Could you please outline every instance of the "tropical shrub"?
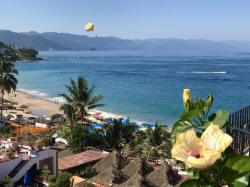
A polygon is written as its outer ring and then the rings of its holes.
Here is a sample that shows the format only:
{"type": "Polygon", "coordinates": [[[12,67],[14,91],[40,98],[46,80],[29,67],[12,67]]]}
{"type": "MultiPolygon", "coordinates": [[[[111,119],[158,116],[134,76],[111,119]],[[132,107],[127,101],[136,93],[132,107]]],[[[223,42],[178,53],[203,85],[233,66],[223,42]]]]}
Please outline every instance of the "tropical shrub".
{"type": "Polygon", "coordinates": [[[56,175],[49,175],[48,177],[48,181],[52,183],[56,182],[56,177],[57,179],[56,175]]]}
{"type": "Polygon", "coordinates": [[[84,126],[80,125],[75,125],[72,129],[70,134],[67,138],[69,145],[69,146],[74,153],[78,153],[83,151],[87,149],[88,146],[99,146],[103,145],[103,137],[101,133],[99,133],[99,131],[95,129],[90,132],[88,128],[84,126]]]}
{"type": "Polygon", "coordinates": [[[172,129],[171,139],[174,144],[171,151],[172,157],[184,163],[189,176],[188,180],[184,181],[180,186],[182,187],[191,186],[201,186],[212,187],[229,185],[230,186],[240,186],[244,187],[249,185],[250,165],[250,158],[244,155],[237,154],[232,151],[229,146],[233,141],[232,137],[224,132],[223,129],[226,126],[233,128],[228,122],[229,113],[225,110],[221,110],[209,115],[209,112],[213,103],[213,98],[211,94],[208,97],[206,101],[202,99],[191,98],[190,94],[190,90],[186,89],[184,91],[183,98],[185,111],[181,116],[172,129]]]}
{"type": "Polygon", "coordinates": [[[0,184],[4,185],[4,186],[12,182],[12,178],[8,176],[4,177],[0,182],[0,184]]]}
{"type": "Polygon", "coordinates": [[[8,158],[13,158],[15,154],[14,152],[10,151],[9,151],[5,153],[5,156],[8,158]]]}
{"type": "Polygon", "coordinates": [[[97,172],[93,169],[91,168],[93,167],[88,167],[82,172],[81,173],[81,177],[88,179],[92,178],[93,176],[97,175],[97,172]]]}
{"type": "Polygon", "coordinates": [[[72,175],[70,173],[66,172],[60,172],[57,177],[56,180],[56,182],[50,184],[48,187],[66,187],[70,186],[70,178],[72,175]]]}

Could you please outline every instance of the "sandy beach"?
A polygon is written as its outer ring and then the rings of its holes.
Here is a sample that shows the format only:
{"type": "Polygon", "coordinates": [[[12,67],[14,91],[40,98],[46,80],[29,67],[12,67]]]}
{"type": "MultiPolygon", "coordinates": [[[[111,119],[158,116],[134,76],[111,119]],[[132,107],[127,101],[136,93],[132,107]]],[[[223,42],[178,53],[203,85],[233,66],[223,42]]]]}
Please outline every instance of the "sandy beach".
{"type": "MultiPolygon", "coordinates": [[[[17,91],[13,94],[6,95],[4,98],[17,103],[19,104],[15,106],[18,108],[22,105],[26,105],[29,107],[23,111],[18,110],[16,114],[22,114],[24,118],[25,117],[35,117],[33,116],[43,117],[43,115],[45,115],[49,117],[54,114],[57,113],[62,113],[62,111],[60,111],[60,104],[55,104],[54,102],[44,99],[25,93],[18,91],[17,91]],[[27,113],[28,111],[32,112],[28,115],[27,113]]],[[[90,111],[89,112],[90,116],[86,117],[90,120],[97,123],[101,123],[101,121],[92,116],[96,113],[101,113],[102,118],[127,118],[127,117],[123,115],[119,115],[95,109],[90,111]]],[[[139,124],[143,122],[144,121],[134,121],[138,124],[139,124]]],[[[11,112],[12,111],[8,110],[7,113],[11,112]]],[[[4,114],[6,114],[6,111],[3,111],[4,114]]]]}
{"type": "MultiPolygon", "coordinates": [[[[19,111],[18,112],[19,114],[23,114],[26,117],[34,116],[35,115],[34,113],[30,114],[26,114],[27,111],[33,111],[31,112],[38,111],[43,111],[47,113],[47,115],[52,115],[56,113],[62,113],[62,111],[60,111],[60,104],[56,104],[51,101],[34,96],[30,94],[25,93],[18,91],[17,91],[13,94],[11,94],[7,95],[6,93],[5,99],[7,99],[13,102],[14,102],[18,103],[17,108],[21,106],[22,105],[26,105],[29,107],[23,111],[25,112],[19,111]]],[[[124,116],[116,115],[111,113],[105,112],[98,110],[92,110],[88,112],[92,115],[96,113],[101,113],[101,116],[105,118],[113,118],[126,117],[124,116]]],[[[94,118],[92,117],[88,117],[92,120],[94,120],[94,118]]],[[[6,112],[5,110],[4,113],[6,112]]]]}
{"type": "Polygon", "coordinates": [[[25,116],[23,117],[28,117],[36,115],[36,113],[43,112],[47,114],[45,115],[51,115],[56,113],[60,113],[60,105],[55,103],[38,98],[28,94],[17,91],[13,94],[11,94],[7,95],[6,93],[5,99],[7,99],[13,102],[14,102],[18,103],[17,108],[21,106],[22,105],[26,105],[29,107],[26,109],[23,110],[25,111],[18,111],[18,114],[22,114],[25,116]],[[32,112],[32,114],[28,114],[25,112],[30,111],[32,112]]]}

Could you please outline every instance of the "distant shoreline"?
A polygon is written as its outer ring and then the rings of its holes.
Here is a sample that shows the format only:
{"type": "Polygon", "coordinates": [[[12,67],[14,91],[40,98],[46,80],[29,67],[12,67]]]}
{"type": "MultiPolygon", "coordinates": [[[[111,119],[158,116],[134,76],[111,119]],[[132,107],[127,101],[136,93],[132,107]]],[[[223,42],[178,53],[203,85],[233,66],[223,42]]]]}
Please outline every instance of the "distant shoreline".
{"type": "Polygon", "coordinates": [[[37,57],[36,59],[30,60],[20,60],[13,62],[16,63],[29,62],[43,61],[45,61],[49,60],[49,58],[41,57],[37,57]]]}

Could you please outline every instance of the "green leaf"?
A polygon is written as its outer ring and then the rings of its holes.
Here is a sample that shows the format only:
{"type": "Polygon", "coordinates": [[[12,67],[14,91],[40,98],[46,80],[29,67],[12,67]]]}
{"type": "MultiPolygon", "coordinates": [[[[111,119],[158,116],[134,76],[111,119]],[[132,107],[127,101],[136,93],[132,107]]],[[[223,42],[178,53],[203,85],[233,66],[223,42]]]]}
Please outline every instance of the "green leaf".
{"type": "Polygon", "coordinates": [[[212,106],[213,102],[213,97],[210,93],[207,98],[207,104],[209,108],[212,106]]]}
{"type": "Polygon", "coordinates": [[[201,112],[197,109],[194,109],[183,113],[180,117],[181,120],[186,120],[190,118],[193,118],[199,115],[200,113],[201,112]]]}
{"type": "Polygon", "coordinates": [[[216,112],[209,116],[208,119],[210,123],[214,123],[214,124],[219,126],[220,128],[224,128],[222,127],[227,123],[229,116],[229,115],[228,111],[224,110],[220,110],[216,112]]]}
{"type": "Polygon", "coordinates": [[[186,171],[187,169],[187,173],[189,177],[189,179],[199,179],[200,175],[200,170],[195,168],[187,168],[186,171]]]}
{"type": "Polygon", "coordinates": [[[202,99],[201,98],[198,102],[198,107],[199,111],[205,111],[207,108],[207,106],[204,100],[202,99]]]}
{"type": "Polygon", "coordinates": [[[228,157],[224,160],[223,165],[222,171],[220,175],[225,180],[230,184],[234,182],[237,179],[249,174],[250,172],[250,157],[244,155],[234,154],[233,154],[225,156],[228,157]]]}
{"type": "Polygon", "coordinates": [[[174,125],[172,129],[171,136],[171,140],[173,144],[174,144],[176,140],[177,134],[185,131],[191,128],[192,127],[192,123],[188,120],[180,120],[178,121],[174,124],[174,125]]]}
{"type": "Polygon", "coordinates": [[[249,182],[248,181],[244,181],[244,178],[241,178],[236,180],[232,183],[233,187],[248,187],[249,185],[248,186],[249,182]]]}
{"type": "Polygon", "coordinates": [[[186,111],[190,111],[192,108],[192,104],[188,99],[185,104],[184,102],[184,107],[186,111]]]}
{"type": "Polygon", "coordinates": [[[186,180],[180,184],[180,187],[212,187],[212,185],[208,184],[207,184],[201,180],[199,179],[190,179],[186,180]]]}

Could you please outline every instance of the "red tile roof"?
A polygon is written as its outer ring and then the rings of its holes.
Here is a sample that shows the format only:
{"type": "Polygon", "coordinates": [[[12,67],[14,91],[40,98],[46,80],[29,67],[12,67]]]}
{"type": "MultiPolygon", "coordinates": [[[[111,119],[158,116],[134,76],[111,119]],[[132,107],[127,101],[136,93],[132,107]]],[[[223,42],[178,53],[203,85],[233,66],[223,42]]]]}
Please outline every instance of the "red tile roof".
{"type": "Polygon", "coordinates": [[[81,153],[76,154],[61,158],[58,159],[58,169],[60,170],[64,170],[81,165],[96,161],[100,160],[102,158],[107,156],[107,154],[105,154],[99,151],[89,150],[88,150],[81,153]]]}

